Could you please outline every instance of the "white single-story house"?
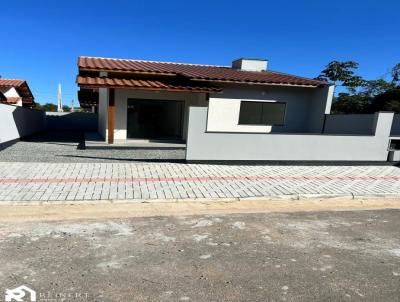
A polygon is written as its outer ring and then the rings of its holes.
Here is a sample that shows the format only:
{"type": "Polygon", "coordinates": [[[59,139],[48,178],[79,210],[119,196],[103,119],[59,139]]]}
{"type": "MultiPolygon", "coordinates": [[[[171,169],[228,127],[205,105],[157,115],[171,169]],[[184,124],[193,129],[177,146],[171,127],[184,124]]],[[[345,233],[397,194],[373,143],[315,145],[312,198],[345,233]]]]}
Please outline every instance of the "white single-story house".
{"type": "Polygon", "coordinates": [[[400,157],[400,118],[392,112],[379,112],[365,118],[352,115],[342,116],[330,115],[334,86],[326,82],[268,70],[268,61],[256,59],[240,59],[233,61],[231,66],[219,66],[91,57],[79,57],[77,83],[80,88],[78,95],[82,107],[96,107],[98,114],[98,133],[110,144],[135,140],[175,142],[186,143],[185,159],[190,162],[203,161],[267,161],[271,160],[330,161],[385,161],[400,157]]]}
{"type": "Polygon", "coordinates": [[[26,81],[25,80],[15,79],[0,78],[0,103],[18,106],[23,107],[34,108],[35,104],[33,95],[26,81]]]}
{"type": "Polygon", "coordinates": [[[79,57],[78,62],[79,74],[76,81],[80,88],[79,99],[82,107],[90,107],[96,104],[99,117],[98,131],[108,143],[133,139],[186,141],[188,133],[189,107],[207,107],[207,131],[212,132],[243,133],[321,133],[324,125],[324,115],[330,113],[333,91],[333,86],[325,82],[268,70],[268,61],[257,59],[240,59],[233,61],[231,66],[220,66],[164,62],[88,57],[79,57]]]}

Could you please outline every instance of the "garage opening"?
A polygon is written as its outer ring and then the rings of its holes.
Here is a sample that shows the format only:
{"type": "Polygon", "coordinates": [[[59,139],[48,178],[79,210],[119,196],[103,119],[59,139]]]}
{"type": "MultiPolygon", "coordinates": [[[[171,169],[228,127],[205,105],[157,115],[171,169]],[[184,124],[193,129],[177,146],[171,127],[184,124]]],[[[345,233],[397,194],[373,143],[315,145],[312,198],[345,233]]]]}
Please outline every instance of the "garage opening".
{"type": "Polygon", "coordinates": [[[183,123],[184,101],[164,100],[134,99],[128,99],[127,120],[127,138],[134,139],[145,139],[168,140],[182,140],[183,134],[183,123]]]}

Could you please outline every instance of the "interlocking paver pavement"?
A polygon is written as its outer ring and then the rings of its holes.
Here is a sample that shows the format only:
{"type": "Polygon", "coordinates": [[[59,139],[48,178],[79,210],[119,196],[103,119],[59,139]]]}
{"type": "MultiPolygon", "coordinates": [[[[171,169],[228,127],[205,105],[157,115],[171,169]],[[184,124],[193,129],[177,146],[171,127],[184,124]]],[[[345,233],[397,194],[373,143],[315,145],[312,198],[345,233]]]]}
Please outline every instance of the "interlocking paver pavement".
{"type": "Polygon", "coordinates": [[[400,195],[400,169],[392,166],[307,166],[219,165],[163,163],[0,163],[0,203],[12,202],[47,201],[67,202],[87,200],[105,200],[182,199],[267,197],[298,195],[400,195]]]}

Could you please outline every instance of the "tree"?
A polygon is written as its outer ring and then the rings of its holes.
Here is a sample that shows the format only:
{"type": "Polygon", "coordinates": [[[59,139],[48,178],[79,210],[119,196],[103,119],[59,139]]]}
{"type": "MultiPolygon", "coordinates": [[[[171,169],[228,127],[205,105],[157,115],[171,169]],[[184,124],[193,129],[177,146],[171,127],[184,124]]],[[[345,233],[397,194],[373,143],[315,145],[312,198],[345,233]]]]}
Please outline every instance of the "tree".
{"type": "Polygon", "coordinates": [[[391,72],[392,78],[392,82],[390,83],[395,84],[400,84],[400,63],[396,64],[392,69],[391,72]]]}
{"type": "Polygon", "coordinates": [[[34,108],[38,110],[43,110],[43,108],[41,104],[37,103],[35,103],[35,107],[34,108]]]}
{"type": "Polygon", "coordinates": [[[372,112],[383,111],[393,111],[399,113],[400,113],[400,87],[396,87],[398,88],[391,89],[380,94],[373,98],[370,111],[372,112]]]}
{"type": "Polygon", "coordinates": [[[339,93],[338,97],[335,98],[331,108],[331,112],[335,114],[346,114],[363,113],[369,110],[371,104],[372,98],[367,95],[359,94],[339,93]]]}
{"type": "Polygon", "coordinates": [[[70,112],[71,110],[71,108],[67,105],[63,105],[62,108],[64,112],[70,112]]]}
{"type": "Polygon", "coordinates": [[[56,112],[58,108],[57,109],[57,105],[51,103],[47,103],[43,105],[42,106],[42,110],[46,111],[55,112],[56,112]]]}
{"type": "Polygon", "coordinates": [[[372,97],[376,96],[385,92],[396,88],[396,86],[394,83],[385,81],[384,79],[380,79],[376,80],[372,80],[364,81],[364,83],[362,87],[362,91],[361,93],[369,96],[372,97]]]}
{"type": "Polygon", "coordinates": [[[354,61],[331,61],[320,74],[317,79],[325,81],[331,81],[336,86],[343,86],[353,93],[356,91],[356,88],[361,86],[364,84],[364,80],[359,76],[355,75],[355,71],[358,67],[358,63],[354,61]]]}
{"type": "Polygon", "coordinates": [[[346,87],[349,93],[339,93],[337,97],[334,97],[334,101],[332,105],[332,113],[342,113],[346,114],[353,113],[371,113],[379,111],[389,111],[400,112],[400,63],[395,65],[391,70],[392,81],[386,81],[385,79],[365,80],[359,76],[355,75],[355,71],[358,67],[358,63],[351,61],[339,62],[341,61],[331,61],[321,73],[318,79],[332,82],[336,85],[346,87]]]}

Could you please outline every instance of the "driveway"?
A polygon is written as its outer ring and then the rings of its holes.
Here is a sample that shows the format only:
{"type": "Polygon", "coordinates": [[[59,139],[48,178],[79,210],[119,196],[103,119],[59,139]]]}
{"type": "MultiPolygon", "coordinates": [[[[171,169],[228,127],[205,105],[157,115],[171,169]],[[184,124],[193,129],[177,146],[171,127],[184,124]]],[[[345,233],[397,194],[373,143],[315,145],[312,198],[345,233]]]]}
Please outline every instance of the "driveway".
{"type": "Polygon", "coordinates": [[[78,131],[55,131],[44,133],[19,141],[7,148],[0,151],[0,162],[37,162],[60,163],[90,163],[123,162],[145,162],[149,161],[154,162],[182,162],[185,158],[185,146],[180,146],[176,144],[156,144],[117,145],[112,147],[104,143],[99,143],[98,137],[93,138],[93,134],[88,135],[78,131]],[[86,146],[86,149],[79,149],[78,146],[86,146]]]}
{"type": "Polygon", "coordinates": [[[39,301],[87,301],[312,301],[398,301],[400,296],[400,210],[382,210],[377,211],[296,213],[214,215],[182,217],[163,217],[47,223],[39,222],[24,222],[0,224],[0,293],[23,284],[37,291],[39,301]]]}

